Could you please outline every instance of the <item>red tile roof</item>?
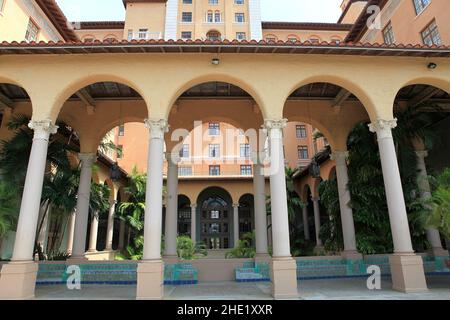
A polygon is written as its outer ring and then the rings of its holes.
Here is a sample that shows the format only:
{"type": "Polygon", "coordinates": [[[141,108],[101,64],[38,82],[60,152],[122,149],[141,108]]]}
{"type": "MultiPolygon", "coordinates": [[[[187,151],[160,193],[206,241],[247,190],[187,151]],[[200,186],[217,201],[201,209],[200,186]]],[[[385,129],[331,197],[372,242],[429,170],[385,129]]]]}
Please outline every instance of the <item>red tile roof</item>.
{"type": "Polygon", "coordinates": [[[171,40],[167,41],[163,40],[101,41],[97,40],[93,42],[38,42],[20,42],[1,42],[0,47],[0,55],[13,54],[84,54],[107,53],[199,53],[258,53],[291,54],[315,54],[377,56],[400,56],[435,57],[450,57],[450,46],[401,45],[403,44],[394,45],[361,43],[340,43],[340,44],[324,42],[318,44],[309,42],[295,42],[271,41],[267,42],[263,40],[258,42],[254,40],[250,41],[226,40],[222,41],[196,40],[171,40]]]}
{"type": "Polygon", "coordinates": [[[58,31],[65,41],[78,41],[79,39],[69,24],[67,19],[56,2],[55,0],[36,0],[36,2],[49,19],[54,26],[58,31]]]}

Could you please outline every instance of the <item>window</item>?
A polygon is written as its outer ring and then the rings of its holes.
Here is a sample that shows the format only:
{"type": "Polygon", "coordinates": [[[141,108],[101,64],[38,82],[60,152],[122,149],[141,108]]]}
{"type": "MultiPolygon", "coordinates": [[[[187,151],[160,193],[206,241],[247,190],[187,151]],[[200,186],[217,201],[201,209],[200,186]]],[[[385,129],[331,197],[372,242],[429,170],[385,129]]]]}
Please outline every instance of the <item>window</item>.
{"type": "Polygon", "coordinates": [[[298,158],[301,159],[309,159],[308,151],[308,147],[306,146],[298,146],[298,158]]]}
{"type": "Polygon", "coordinates": [[[249,158],[250,156],[250,145],[248,144],[240,144],[240,157],[245,158],[249,158]]]}
{"type": "Polygon", "coordinates": [[[421,33],[424,44],[429,46],[436,45],[442,45],[442,41],[435,20],[433,20],[421,33]]]}
{"type": "Polygon", "coordinates": [[[303,139],[307,137],[306,125],[296,125],[296,135],[297,139],[303,139]]]}
{"type": "Polygon", "coordinates": [[[244,13],[235,13],[235,22],[238,23],[244,23],[245,21],[245,17],[244,13]]]}
{"type": "Polygon", "coordinates": [[[413,0],[414,5],[416,13],[416,15],[420,14],[429,4],[432,1],[430,0],[413,0]]]}
{"type": "Polygon", "coordinates": [[[278,40],[273,36],[267,36],[266,38],[266,42],[275,42],[278,40]]]}
{"type": "Polygon", "coordinates": [[[241,165],[240,168],[240,174],[243,175],[252,175],[252,166],[250,165],[241,165]]]}
{"type": "Polygon", "coordinates": [[[184,31],[182,32],[181,33],[181,39],[186,40],[192,39],[192,32],[188,31],[184,31]]]}
{"type": "Polygon", "coordinates": [[[212,11],[208,11],[207,13],[206,22],[211,23],[213,22],[213,17],[214,19],[213,14],[213,12],[212,11]]]}
{"type": "Polygon", "coordinates": [[[387,44],[392,44],[396,41],[395,40],[393,29],[391,22],[389,22],[385,28],[383,30],[383,34],[384,42],[387,44]]]}
{"type": "Polygon", "coordinates": [[[218,11],[216,11],[214,15],[214,22],[216,23],[220,23],[221,21],[221,13],[218,11]]]}
{"type": "Polygon", "coordinates": [[[118,136],[124,136],[125,131],[125,127],[124,125],[120,125],[118,128],[118,136]]]}
{"type": "Polygon", "coordinates": [[[118,145],[117,147],[118,149],[116,153],[117,160],[118,159],[122,159],[123,157],[123,145],[118,145]]]}
{"type": "Polygon", "coordinates": [[[192,12],[182,12],[182,22],[187,23],[193,22],[192,21],[192,12]]]}
{"type": "Polygon", "coordinates": [[[134,30],[130,29],[129,28],[127,37],[128,41],[134,40],[133,39],[133,35],[134,37],[133,32],[133,31],[134,30]]]}
{"type": "Polygon", "coordinates": [[[236,35],[236,39],[239,40],[246,40],[246,33],[244,32],[237,32],[236,35]]]}
{"type": "Polygon", "coordinates": [[[209,175],[214,176],[216,176],[220,175],[220,166],[218,165],[213,165],[209,166],[209,175]]]}
{"type": "Polygon", "coordinates": [[[190,166],[179,166],[178,171],[178,175],[181,176],[192,176],[192,167],[190,166]]]}
{"type": "Polygon", "coordinates": [[[192,0],[183,0],[183,4],[192,4],[192,0]]]}
{"type": "Polygon", "coordinates": [[[148,29],[139,29],[138,38],[141,39],[147,39],[148,35],[148,29]]]}
{"type": "Polygon", "coordinates": [[[183,144],[181,149],[180,150],[179,154],[180,158],[188,158],[189,156],[189,145],[187,144],[183,144]]]}
{"type": "Polygon", "coordinates": [[[39,29],[37,25],[33,22],[31,18],[30,17],[28,24],[25,37],[25,40],[30,42],[33,41],[37,41],[38,37],[39,29]]]}
{"type": "Polygon", "coordinates": [[[208,0],[208,4],[211,5],[218,5],[218,0],[208,0]]]}
{"type": "Polygon", "coordinates": [[[244,5],[244,0],[235,0],[235,4],[238,5],[244,5]]]}
{"type": "Polygon", "coordinates": [[[320,39],[315,37],[311,37],[309,40],[310,42],[314,44],[318,44],[320,43],[320,39]]]}
{"type": "Polygon", "coordinates": [[[212,158],[216,158],[220,157],[220,145],[218,144],[210,144],[209,147],[209,157],[212,158]]]}
{"type": "Polygon", "coordinates": [[[209,123],[209,135],[213,136],[217,136],[220,135],[220,124],[218,123],[209,123]]]}

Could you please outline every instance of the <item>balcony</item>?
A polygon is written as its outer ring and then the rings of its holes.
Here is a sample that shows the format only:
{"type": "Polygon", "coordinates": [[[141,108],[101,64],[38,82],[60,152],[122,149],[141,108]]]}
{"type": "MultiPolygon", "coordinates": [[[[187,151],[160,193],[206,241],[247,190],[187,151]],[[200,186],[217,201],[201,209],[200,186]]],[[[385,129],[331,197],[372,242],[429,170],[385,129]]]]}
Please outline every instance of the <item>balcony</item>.
{"type": "Polygon", "coordinates": [[[135,40],[159,40],[163,38],[162,33],[163,32],[158,32],[140,31],[142,32],[138,32],[130,33],[128,35],[128,41],[135,40]]]}

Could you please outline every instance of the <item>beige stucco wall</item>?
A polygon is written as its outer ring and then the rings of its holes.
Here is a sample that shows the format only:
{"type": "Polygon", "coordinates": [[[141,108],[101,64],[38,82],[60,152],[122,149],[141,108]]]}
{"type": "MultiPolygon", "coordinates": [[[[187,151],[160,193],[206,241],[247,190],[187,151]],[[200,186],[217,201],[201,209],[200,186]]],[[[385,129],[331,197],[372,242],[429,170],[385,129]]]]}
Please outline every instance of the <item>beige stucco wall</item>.
{"type": "MultiPolygon", "coordinates": [[[[102,29],[101,30],[95,29],[84,29],[80,30],[75,30],[75,32],[82,42],[83,40],[90,38],[97,40],[102,41],[106,39],[113,38],[116,40],[120,41],[124,39],[124,31],[121,29],[106,29],[108,30],[102,29]]],[[[126,40],[126,36],[125,34],[125,38],[126,40]]]]}
{"type": "Polygon", "coordinates": [[[148,32],[153,33],[160,33],[164,36],[165,26],[166,3],[127,3],[125,25],[123,39],[127,39],[128,34],[128,30],[133,30],[134,33],[137,33],[141,29],[148,29],[148,32]]]}
{"type": "Polygon", "coordinates": [[[342,41],[346,38],[347,31],[336,31],[314,30],[290,30],[268,29],[263,29],[263,39],[274,38],[277,40],[286,41],[291,38],[296,38],[300,41],[307,41],[313,38],[315,39],[319,39],[320,42],[327,41],[325,42],[330,42],[334,40],[338,40],[342,41]]]}

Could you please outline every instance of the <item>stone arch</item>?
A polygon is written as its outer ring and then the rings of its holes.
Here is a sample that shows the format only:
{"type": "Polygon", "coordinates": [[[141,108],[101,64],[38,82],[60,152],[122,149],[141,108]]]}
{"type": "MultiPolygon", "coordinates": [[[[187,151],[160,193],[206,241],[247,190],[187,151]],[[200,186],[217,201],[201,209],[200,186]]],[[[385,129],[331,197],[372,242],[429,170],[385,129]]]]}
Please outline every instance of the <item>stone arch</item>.
{"type": "Polygon", "coordinates": [[[311,190],[313,198],[314,197],[320,197],[319,188],[320,183],[323,181],[322,177],[318,177],[313,180],[313,186],[311,190]]]}
{"type": "Polygon", "coordinates": [[[407,81],[400,85],[397,91],[397,93],[402,89],[408,86],[413,85],[427,85],[435,87],[444,91],[450,94],[450,76],[449,79],[445,79],[436,77],[420,77],[407,81]]]}
{"type": "Polygon", "coordinates": [[[134,90],[140,95],[144,102],[147,108],[148,114],[150,113],[150,108],[149,99],[145,96],[144,91],[138,84],[124,77],[118,75],[112,74],[98,74],[94,75],[84,76],[77,79],[73,79],[70,83],[65,85],[57,94],[50,110],[50,116],[52,120],[56,120],[66,101],[74,94],[78,91],[92,84],[103,82],[113,82],[121,84],[128,86],[134,90]]]}
{"type": "Polygon", "coordinates": [[[262,98],[262,94],[259,93],[252,84],[249,83],[245,80],[228,74],[218,73],[208,73],[210,74],[205,74],[186,81],[178,87],[173,95],[171,95],[166,113],[166,118],[168,118],[170,112],[178,99],[183,93],[191,88],[204,83],[213,82],[222,82],[231,84],[240,88],[245,91],[255,100],[256,104],[259,108],[264,118],[268,114],[267,109],[262,98]]]}
{"type": "Polygon", "coordinates": [[[232,205],[239,199],[233,199],[232,195],[226,190],[223,188],[219,186],[212,185],[206,187],[201,191],[197,197],[196,201],[197,205],[200,205],[200,199],[208,192],[216,192],[229,199],[230,201],[230,205],[232,205]]]}

